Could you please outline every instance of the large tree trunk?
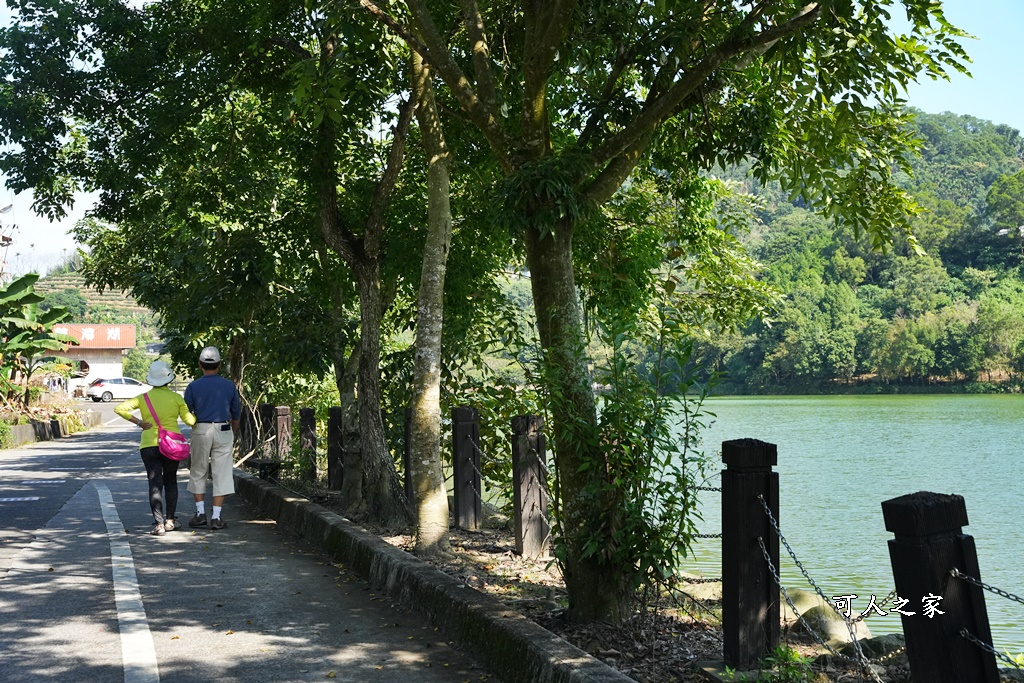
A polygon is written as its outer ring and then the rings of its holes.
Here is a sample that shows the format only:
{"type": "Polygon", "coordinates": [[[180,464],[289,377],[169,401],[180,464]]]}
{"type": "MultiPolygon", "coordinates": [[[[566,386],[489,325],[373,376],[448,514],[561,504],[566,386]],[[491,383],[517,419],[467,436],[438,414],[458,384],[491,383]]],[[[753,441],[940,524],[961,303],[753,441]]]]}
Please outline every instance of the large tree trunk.
{"type": "Polygon", "coordinates": [[[450,552],[448,502],[440,455],[440,376],[444,286],[452,229],[450,197],[449,157],[436,107],[429,71],[418,54],[413,54],[413,80],[417,101],[417,116],[428,161],[428,231],[423,256],[417,313],[409,462],[415,495],[417,531],[414,552],[418,555],[433,555],[450,552]]]}
{"type": "MultiPolygon", "coordinates": [[[[324,117],[319,127],[317,149],[313,162],[320,204],[320,230],[327,245],[344,259],[357,280],[360,311],[360,349],[357,388],[358,394],[361,458],[357,452],[346,449],[346,482],[361,468],[362,496],[353,500],[348,508],[353,515],[364,514],[376,522],[390,527],[405,526],[410,520],[410,512],[387,444],[382,421],[379,379],[380,329],[384,309],[380,278],[384,218],[404,160],[404,150],[412,114],[411,101],[401,103],[387,164],[369,201],[369,212],[360,238],[343,221],[338,206],[337,133],[330,117],[324,117]]],[[[326,63],[333,59],[337,36],[332,36],[323,42],[321,49],[326,63]]]]}
{"type": "Polygon", "coordinates": [[[571,225],[558,225],[554,235],[544,235],[535,227],[526,230],[526,248],[539,335],[544,354],[550,393],[563,530],[567,547],[565,578],[569,601],[569,619],[575,622],[609,621],[616,624],[625,615],[629,602],[627,590],[630,567],[602,560],[602,554],[609,548],[600,548],[596,554],[583,558],[584,534],[587,528],[602,522],[614,530],[621,508],[603,482],[606,471],[601,459],[595,398],[587,365],[586,345],[572,263],[571,225]]]}
{"type": "Polygon", "coordinates": [[[358,385],[359,418],[362,458],[363,505],[356,512],[364,511],[375,521],[390,527],[404,526],[409,522],[410,512],[387,444],[380,408],[381,404],[379,378],[380,346],[380,332],[383,310],[378,263],[374,260],[365,260],[356,270],[360,303],[360,351],[358,385]]]}

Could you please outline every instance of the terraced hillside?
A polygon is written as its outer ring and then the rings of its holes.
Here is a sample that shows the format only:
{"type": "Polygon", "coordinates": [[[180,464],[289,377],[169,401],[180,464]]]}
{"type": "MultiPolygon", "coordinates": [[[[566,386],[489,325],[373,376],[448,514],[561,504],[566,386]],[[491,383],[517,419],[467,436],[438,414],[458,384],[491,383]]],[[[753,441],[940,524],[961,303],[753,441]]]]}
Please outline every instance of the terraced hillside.
{"type": "Polygon", "coordinates": [[[86,300],[90,308],[97,307],[104,307],[115,308],[130,313],[142,314],[151,312],[146,308],[141,306],[127,294],[119,291],[106,290],[102,293],[96,289],[85,285],[84,279],[79,273],[67,273],[59,275],[49,276],[41,279],[36,283],[35,290],[44,295],[60,291],[77,289],[86,300]]]}
{"type": "Polygon", "coordinates": [[[153,312],[136,302],[131,296],[119,291],[106,290],[102,292],[85,284],[83,276],[77,273],[71,272],[41,278],[35,285],[35,290],[44,296],[61,292],[76,290],[86,300],[87,310],[84,318],[73,317],[69,322],[76,323],[136,324],[139,341],[158,337],[153,312]]]}

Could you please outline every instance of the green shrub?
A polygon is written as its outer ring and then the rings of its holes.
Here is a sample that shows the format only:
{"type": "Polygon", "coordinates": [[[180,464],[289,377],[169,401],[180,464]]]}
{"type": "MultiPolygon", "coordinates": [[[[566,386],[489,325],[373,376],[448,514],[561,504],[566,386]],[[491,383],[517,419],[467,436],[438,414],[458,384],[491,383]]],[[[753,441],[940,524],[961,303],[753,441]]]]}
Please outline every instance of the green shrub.
{"type": "Polygon", "coordinates": [[[5,449],[10,448],[13,444],[14,438],[13,440],[12,425],[6,421],[0,421],[0,449],[5,449]]]}

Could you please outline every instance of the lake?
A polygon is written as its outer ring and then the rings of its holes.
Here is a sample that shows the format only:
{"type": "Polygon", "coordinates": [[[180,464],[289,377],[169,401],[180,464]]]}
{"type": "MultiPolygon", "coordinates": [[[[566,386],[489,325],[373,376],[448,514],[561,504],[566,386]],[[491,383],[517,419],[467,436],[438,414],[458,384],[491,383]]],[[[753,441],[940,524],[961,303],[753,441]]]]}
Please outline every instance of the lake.
{"type": "MultiPolygon", "coordinates": [[[[827,596],[857,594],[852,607],[858,613],[867,607],[871,593],[880,600],[894,588],[887,544],[893,535],[885,530],[880,504],[884,500],[924,490],[964,496],[970,524],[962,530],[975,538],[983,581],[1024,598],[1024,395],[893,395],[874,396],[725,397],[710,399],[704,407],[717,416],[704,436],[704,451],[713,458],[712,474],[721,470],[720,449],[722,440],[753,438],[777,444],[780,481],[780,527],[801,562],[827,596]]],[[[995,648],[1015,654],[1024,652],[1024,606],[986,591],[985,596],[995,648]]],[[[699,540],[685,568],[720,577],[720,540],[699,540]]],[[[703,534],[721,532],[719,494],[701,493],[704,521],[698,525],[703,534]]],[[[782,546],[782,583],[788,588],[812,590],[782,546]]],[[[867,621],[874,635],[902,631],[898,614],[871,617],[867,621]]],[[[707,485],[719,486],[719,476],[714,476],[707,485]]],[[[913,601],[903,609],[914,611],[913,601]]]]}

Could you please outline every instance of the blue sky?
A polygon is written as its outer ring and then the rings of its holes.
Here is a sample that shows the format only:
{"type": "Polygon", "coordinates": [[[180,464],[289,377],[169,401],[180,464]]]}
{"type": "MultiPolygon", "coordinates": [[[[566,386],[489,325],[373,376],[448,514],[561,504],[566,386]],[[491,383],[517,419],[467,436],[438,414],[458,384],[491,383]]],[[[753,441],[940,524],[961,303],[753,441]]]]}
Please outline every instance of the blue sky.
{"type": "MultiPolygon", "coordinates": [[[[973,61],[969,68],[974,78],[954,74],[949,81],[927,81],[911,87],[907,96],[909,104],[929,113],[951,112],[1007,124],[1024,132],[1024,0],[944,0],[947,19],[977,38],[963,42],[973,61]]],[[[15,242],[6,255],[11,268],[17,271],[44,270],[58,262],[64,254],[75,251],[76,246],[67,231],[87,210],[91,202],[86,198],[76,204],[69,217],[55,224],[34,216],[30,210],[31,199],[24,194],[16,197],[0,183],[0,206],[13,202],[13,210],[0,216],[4,234],[11,234],[12,225],[18,226],[13,234],[15,242]]],[[[0,22],[6,23],[9,16],[5,3],[0,2],[0,22]]]]}
{"type": "Polygon", "coordinates": [[[969,68],[973,78],[954,73],[948,82],[927,80],[909,89],[908,98],[910,104],[928,113],[954,112],[1006,124],[1024,132],[1024,0],[944,0],[946,19],[976,38],[964,40],[963,45],[973,61],[969,68]]]}

